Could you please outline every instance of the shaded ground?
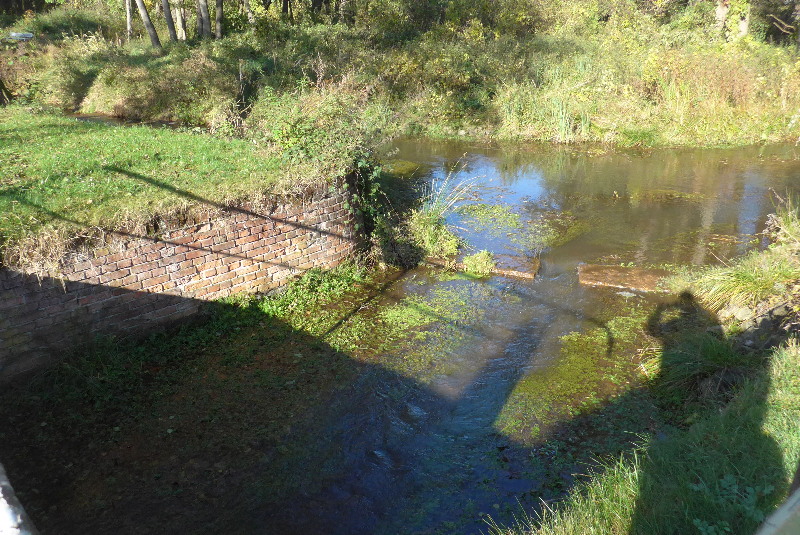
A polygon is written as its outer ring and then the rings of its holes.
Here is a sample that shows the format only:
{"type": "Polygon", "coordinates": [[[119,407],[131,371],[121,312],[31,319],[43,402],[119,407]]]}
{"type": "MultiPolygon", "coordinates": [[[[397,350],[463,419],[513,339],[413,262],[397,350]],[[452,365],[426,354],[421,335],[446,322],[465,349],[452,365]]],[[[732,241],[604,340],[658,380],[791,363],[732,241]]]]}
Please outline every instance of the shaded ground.
{"type": "MultiPolygon", "coordinates": [[[[533,282],[496,277],[480,281],[442,270],[388,271],[367,276],[351,268],[326,276],[314,272],[279,297],[213,304],[208,321],[137,344],[105,343],[52,371],[23,390],[4,392],[0,405],[0,454],[24,504],[44,533],[472,533],[487,529],[488,514],[500,524],[512,523],[516,513],[565,496],[581,476],[598,467],[593,459],[634,451],[635,444],[674,437],[709,409],[723,405],[741,376],[718,376],[730,389],[711,389],[718,366],[689,375],[692,389],[707,383],[707,395],[667,395],[649,386],[674,379],[672,371],[685,369],[658,358],[663,347],[677,349],[720,330],[713,314],[669,299],[659,302],[611,290],[581,288],[577,283],[577,263],[620,255],[615,261],[702,261],[710,252],[702,240],[686,251],[665,249],[661,241],[698,227],[709,233],[716,220],[753,233],[763,213],[738,210],[752,201],[743,193],[729,207],[668,194],[630,204],[612,195],[639,176],[600,183],[579,175],[583,159],[568,157],[561,163],[568,180],[542,177],[529,161],[506,176],[491,176],[482,193],[501,209],[483,206],[453,215],[455,224],[473,228],[500,214],[505,222],[485,232],[465,230],[471,247],[526,254],[544,251],[540,280],[533,282]]],[[[647,512],[659,495],[643,486],[636,525],[647,526],[647,512]]],[[[492,168],[490,159],[476,156],[472,172],[492,168]]],[[[765,511],[778,494],[766,493],[756,504],[765,511]]],[[[765,443],[769,466],[782,462],[765,443]]],[[[692,187],[714,191],[718,182],[709,180],[692,187]]]]}

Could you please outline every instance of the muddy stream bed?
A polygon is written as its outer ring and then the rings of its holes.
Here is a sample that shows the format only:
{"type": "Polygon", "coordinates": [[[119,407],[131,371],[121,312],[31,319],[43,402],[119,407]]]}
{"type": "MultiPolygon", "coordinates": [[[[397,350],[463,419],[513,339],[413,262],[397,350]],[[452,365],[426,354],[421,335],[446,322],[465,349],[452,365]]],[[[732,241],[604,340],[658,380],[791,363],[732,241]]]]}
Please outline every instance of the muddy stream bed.
{"type": "MultiPolygon", "coordinates": [[[[793,147],[631,152],[545,148],[489,148],[469,143],[400,142],[387,158],[387,169],[416,174],[422,184],[470,181],[473,193],[456,203],[447,220],[469,254],[484,249],[510,259],[522,271],[541,261],[535,280],[496,276],[479,279],[431,266],[386,273],[322,312],[334,317],[321,334],[294,325],[277,326],[248,327],[226,336],[222,361],[218,354],[199,360],[191,378],[183,377],[145,403],[146,409],[89,438],[64,431],[21,446],[3,441],[4,459],[21,496],[44,533],[236,533],[371,534],[488,532],[490,521],[503,526],[568,492],[597,456],[621,454],[646,438],[669,434],[673,424],[646,393],[646,352],[660,341],[646,330],[656,305],[673,297],[579,285],[578,266],[584,264],[667,268],[721,263],[766,244],[760,233],[773,206],[770,188],[780,193],[797,190],[800,152],[793,147]],[[53,443],[64,449],[53,461],[53,443]]],[[[31,433],[45,430],[34,416],[31,433]]]]}

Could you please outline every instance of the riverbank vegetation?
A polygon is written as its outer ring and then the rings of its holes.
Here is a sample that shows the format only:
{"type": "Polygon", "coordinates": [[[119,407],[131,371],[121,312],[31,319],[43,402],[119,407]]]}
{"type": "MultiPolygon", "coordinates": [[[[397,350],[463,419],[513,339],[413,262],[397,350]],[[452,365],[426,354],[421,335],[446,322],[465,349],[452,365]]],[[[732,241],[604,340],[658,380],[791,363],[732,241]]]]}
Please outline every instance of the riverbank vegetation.
{"type": "Polygon", "coordinates": [[[696,532],[707,534],[752,533],[785,498],[800,459],[800,437],[795,433],[800,397],[796,366],[800,355],[800,344],[793,338],[778,346],[755,351],[739,333],[739,321],[734,318],[720,326],[715,314],[708,312],[701,302],[715,310],[740,303],[752,307],[751,315],[787,300],[794,311],[785,321],[797,323],[797,289],[787,288],[797,283],[800,213],[791,201],[782,206],[772,221],[773,246],[728,265],[700,270],[691,275],[684,274],[673,282],[698,293],[699,303],[687,290],[673,311],[668,306],[648,321],[647,334],[661,338],[659,345],[643,349],[642,371],[647,378],[645,403],[654,403],[671,424],[654,436],[643,432],[636,447],[618,458],[606,458],[589,471],[594,474],[559,504],[547,506],[540,515],[525,518],[514,528],[495,528],[497,534],[669,533],[696,532]],[[778,277],[774,265],[783,266],[778,277]],[[769,289],[760,281],[769,281],[769,289]]]}
{"type": "MultiPolygon", "coordinates": [[[[137,228],[147,209],[151,218],[185,205],[172,193],[150,207],[124,205],[132,190],[153,189],[130,177],[110,185],[111,166],[134,173],[171,172],[215,203],[226,204],[263,191],[278,183],[288,187],[341,177],[372,159],[377,147],[396,135],[551,141],[561,143],[596,142],[618,145],[724,145],[795,140],[800,137],[800,66],[793,44],[792,15],[783,4],[765,1],[741,2],[721,13],[711,1],[640,3],[625,0],[569,2],[519,0],[502,2],[426,1],[277,2],[226,4],[217,38],[191,26],[168,40],[167,19],[155,11],[163,4],[143,1],[162,39],[159,47],[152,43],[142,22],[134,16],[129,39],[121,4],[102,0],[70,0],[50,9],[23,12],[17,3],[7,8],[0,33],[32,32],[29,42],[4,39],[0,53],[0,94],[17,106],[3,112],[3,166],[11,176],[4,186],[3,248],[15,247],[23,237],[37,240],[63,210],[76,208],[83,224],[108,228],[122,224],[137,228]],[[49,120],[23,110],[44,109],[115,116],[134,121],[165,121],[205,130],[218,140],[176,132],[157,132],[149,143],[141,130],[113,133],[98,126],[60,124],[60,136],[75,140],[90,130],[103,135],[104,144],[82,153],[72,140],[57,151],[47,144],[55,135],[28,143],[49,120]],[[114,156],[97,170],[103,151],[127,155],[131,166],[114,156]],[[31,204],[46,198],[45,212],[31,220],[31,204]],[[211,168],[236,160],[245,170],[211,168]]],[[[429,256],[449,256],[458,246],[437,215],[425,209],[407,223],[411,234],[429,256]]],[[[197,20],[194,6],[179,9],[188,22],[197,20]]],[[[8,259],[26,256],[13,250],[8,259]]],[[[57,233],[69,225],[61,219],[57,233]]]]}
{"type": "MultiPolygon", "coordinates": [[[[797,33],[789,3],[758,0],[747,2],[677,1],[649,2],[584,0],[566,3],[526,0],[495,2],[434,1],[266,2],[238,12],[229,4],[224,14],[222,38],[211,40],[189,30],[184,40],[167,41],[164,17],[152,16],[164,44],[161,50],[138,37],[126,42],[125,18],[117,3],[72,0],[63,7],[18,18],[3,31],[31,31],[37,37],[26,43],[5,45],[0,74],[6,92],[17,98],[66,109],[146,120],[174,120],[207,127],[224,134],[268,139],[299,156],[315,156],[344,141],[357,144],[397,134],[574,142],[599,142],[622,145],[728,145],[795,140],[800,136],[800,70],[792,41],[797,33]]],[[[144,35],[142,24],[135,20],[134,35],[144,35]]],[[[190,21],[193,8],[184,8],[190,21]]]]}

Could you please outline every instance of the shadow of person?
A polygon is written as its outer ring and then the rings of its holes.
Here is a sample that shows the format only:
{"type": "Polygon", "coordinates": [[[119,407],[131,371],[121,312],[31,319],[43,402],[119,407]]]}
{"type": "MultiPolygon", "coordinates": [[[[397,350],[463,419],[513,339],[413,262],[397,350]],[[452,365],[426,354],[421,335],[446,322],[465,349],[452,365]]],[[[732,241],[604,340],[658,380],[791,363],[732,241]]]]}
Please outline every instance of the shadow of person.
{"type": "Polygon", "coordinates": [[[777,442],[763,430],[769,386],[768,363],[763,355],[744,351],[725,335],[716,316],[699,304],[691,293],[684,292],[675,301],[659,304],[647,320],[647,331],[662,342],[663,350],[658,374],[653,383],[653,392],[671,424],[650,442],[639,464],[638,487],[630,534],[684,533],[699,532],[704,534],[731,533],[752,533],[783,494],[785,483],[783,475],[783,457],[777,442]]]}

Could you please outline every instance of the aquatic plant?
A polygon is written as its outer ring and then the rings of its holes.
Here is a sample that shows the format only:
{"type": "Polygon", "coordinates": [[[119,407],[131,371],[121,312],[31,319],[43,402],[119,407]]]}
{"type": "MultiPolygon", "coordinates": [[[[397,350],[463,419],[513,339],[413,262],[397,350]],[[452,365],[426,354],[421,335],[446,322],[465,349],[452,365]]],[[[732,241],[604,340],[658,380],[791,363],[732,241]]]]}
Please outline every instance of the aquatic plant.
{"type": "Polygon", "coordinates": [[[425,186],[422,197],[421,207],[412,214],[407,223],[410,233],[428,256],[439,257],[449,257],[455,255],[458,251],[461,241],[446,225],[445,217],[459,201],[465,199],[472,190],[477,177],[462,180],[458,180],[457,176],[464,166],[460,164],[448,172],[442,179],[432,181],[425,186]]]}
{"type": "Polygon", "coordinates": [[[469,274],[481,277],[489,276],[495,269],[496,265],[493,254],[485,249],[480,252],[464,257],[463,262],[464,271],[469,274]]]}

